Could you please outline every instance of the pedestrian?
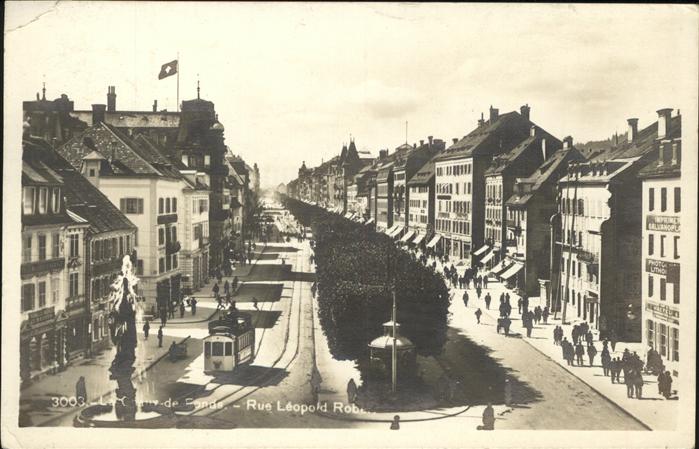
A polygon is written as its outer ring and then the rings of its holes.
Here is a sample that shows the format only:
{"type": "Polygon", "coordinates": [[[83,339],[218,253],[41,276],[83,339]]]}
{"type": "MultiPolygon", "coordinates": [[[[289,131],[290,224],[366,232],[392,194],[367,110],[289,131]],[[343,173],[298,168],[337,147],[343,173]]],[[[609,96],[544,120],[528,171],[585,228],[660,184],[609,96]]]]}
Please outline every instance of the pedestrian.
{"type": "Polygon", "coordinates": [[[559,345],[558,336],[558,327],[556,326],[553,330],[553,335],[554,345],[559,345]]]}
{"type": "Polygon", "coordinates": [[[86,385],[84,376],[80,376],[76,384],[75,388],[76,392],[75,397],[79,404],[86,404],[87,400],[87,396],[86,385]]]}
{"type": "Polygon", "coordinates": [[[482,290],[479,284],[476,288],[476,291],[478,299],[482,298],[481,297],[482,290]]]}
{"type": "Polygon", "coordinates": [[[214,297],[218,297],[219,289],[218,283],[215,283],[212,289],[212,290],[214,297]]]}
{"type": "MultiPolygon", "coordinates": [[[[491,298],[490,293],[487,293],[485,297],[486,310],[487,308],[489,311],[489,307],[491,302],[491,298]]],[[[479,295],[481,294],[479,293],[478,293],[479,295]]]]}
{"type": "Polygon", "coordinates": [[[616,333],[614,329],[612,329],[610,333],[610,334],[609,338],[612,351],[613,352],[615,352],[615,348],[617,343],[617,338],[616,333]]]}
{"type": "Polygon", "coordinates": [[[161,326],[160,326],[157,334],[158,342],[158,346],[159,348],[162,347],[163,335],[163,330],[162,332],[163,327],[161,326]]]}
{"type": "Polygon", "coordinates": [[[594,363],[594,359],[597,353],[597,351],[594,345],[595,344],[590,343],[587,348],[587,352],[590,366],[592,367],[594,363]]]}
{"type": "Polygon", "coordinates": [[[236,275],[233,279],[231,287],[232,294],[235,295],[239,282],[239,280],[237,276],[236,275]]]}
{"type": "Polygon", "coordinates": [[[508,318],[504,318],[503,321],[503,325],[505,333],[505,336],[509,336],[510,328],[511,324],[511,320],[508,318]]]}
{"type": "Polygon", "coordinates": [[[627,388],[627,397],[629,398],[633,398],[634,392],[635,377],[631,369],[625,367],[624,371],[624,375],[625,379],[624,382],[627,388]]]}
{"type": "Polygon", "coordinates": [[[150,327],[149,320],[146,320],[143,326],[144,338],[146,341],[148,338],[150,327]]]}
{"type": "Polygon", "coordinates": [[[579,341],[575,347],[575,353],[577,360],[578,366],[583,366],[583,357],[585,352],[583,347],[581,343],[579,341]]]}
{"type": "Polygon", "coordinates": [[[353,378],[349,380],[347,387],[347,391],[348,403],[350,404],[354,404],[356,399],[357,393],[357,387],[355,382],[353,378]]]}
{"type": "Polygon", "coordinates": [[[390,430],[399,430],[400,428],[400,423],[399,425],[400,417],[399,415],[395,415],[392,422],[390,426],[390,430]]]}
{"type": "Polygon", "coordinates": [[[518,312],[521,316],[522,312],[522,304],[523,302],[521,296],[518,300],[517,304],[518,306],[518,312]]]}
{"type": "Polygon", "coordinates": [[[161,308],[159,312],[161,323],[161,327],[166,325],[167,319],[166,311],[165,308],[161,308]]]}
{"type": "Polygon", "coordinates": [[[196,298],[192,298],[190,303],[192,316],[195,316],[196,314],[196,308],[197,302],[196,298]]]}
{"type": "Polygon", "coordinates": [[[585,336],[587,344],[589,345],[593,343],[593,335],[591,330],[587,330],[585,336]]]}
{"type": "Polygon", "coordinates": [[[480,324],[480,318],[482,314],[482,313],[479,307],[475,312],[475,315],[477,319],[477,323],[480,324]]]}
{"type": "Polygon", "coordinates": [[[571,339],[572,337],[573,344],[577,345],[578,341],[579,332],[579,328],[578,324],[575,324],[572,329],[571,332],[571,339]]]}
{"type": "Polygon", "coordinates": [[[532,331],[533,327],[532,316],[528,317],[526,325],[526,329],[527,337],[530,338],[531,336],[532,331]]]}
{"type": "Polygon", "coordinates": [[[486,407],[483,412],[482,421],[483,425],[479,426],[479,430],[494,430],[494,425],[495,419],[494,414],[494,410],[491,403],[489,401],[486,407]]]}
{"type": "Polygon", "coordinates": [[[616,357],[612,362],[611,366],[612,376],[612,383],[620,383],[621,363],[620,357],[616,357]]]}
{"type": "Polygon", "coordinates": [[[486,290],[488,286],[488,281],[487,276],[485,276],[482,278],[483,286],[486,290]]]}
{"type": "Polygon", "coordinates": [[[542,315],[542,317],[545,325],[547,322],[550,312],[549,313],[549,308],[547,305],[543,310],[542,315]]]}
{"type": "Polygon", "coordinates": [[[462,299],[463,299],[464,305],[466,307],[468,307],[468,303],[469,299],[468,293],[465,291],[464,291],[462,299]]]}
{"type": "Polygon", "coordinates": [[[253,296],[252,301],[253,299],[253,305],[256,310],[259,310],[258,306],[258,302],[257,298],[253,296]]]}
{"type": "Polygon", "coordinates": [[[185,306],[184,301],[180,301],[179,305],[180,317],[181,318],[183,318],[185,313],[185,306]]]}
{"type": "Polygon", "coordinates": [[[171,300],[168,305],[168,319],[174,319],[175,317],[174,304],[171,300]]]}
{"type": "MultiPolygon", "coordinates": [[[[672,384],[673,380],[669,370],[664,372],[663,381],[664,379],[663,384],[661,390],[662,395],[667,399],[669,399],[672,395],[672,384]]],[[[662,371],[661,374],[663,374],[662,371]]]]}
{"type": "Polygon", "coordinates": [[[228,280],[225,280],[224,285],[224,293],[227,294],[229,293],[230,286],[228,280]]]}
{"type": "Polygon", "coordinates": [[[604,346],[601,353],[601,360],[603,371],[603,375],[606,376],[604,377],[609,376],[610,371],[611,357],[608,349],[606,345],[604,345],[604,346]]]}
{"type": "Polygon", "coordinates": [[[523,313],[528,311],[529,301],[528,297],[525,294],[522,299],[522,307],[523,313]]]}

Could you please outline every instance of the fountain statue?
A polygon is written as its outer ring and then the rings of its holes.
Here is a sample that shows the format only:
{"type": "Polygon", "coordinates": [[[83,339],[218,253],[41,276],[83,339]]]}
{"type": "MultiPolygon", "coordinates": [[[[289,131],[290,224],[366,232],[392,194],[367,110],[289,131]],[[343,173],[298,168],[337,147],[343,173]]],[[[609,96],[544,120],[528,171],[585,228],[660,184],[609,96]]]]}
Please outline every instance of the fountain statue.
{"type": "Polygon", "coordinates": [[[137,299],[134,288],[139,279],[134,275],[130,256],[126,255],[123,258],[122,269],[112,285],[112,290],[110,300],[109,325],[111,339],[116,348],[116,353],[110,368],[110,380],[117,380],[115,410],[118,419],[126,421],[134,421],[137,408],[135,400],[136,391],[131,380],[132,375],[135,369],[133,365],[135,361],[135,350],[137,343],[136,325],[137,299]]]}

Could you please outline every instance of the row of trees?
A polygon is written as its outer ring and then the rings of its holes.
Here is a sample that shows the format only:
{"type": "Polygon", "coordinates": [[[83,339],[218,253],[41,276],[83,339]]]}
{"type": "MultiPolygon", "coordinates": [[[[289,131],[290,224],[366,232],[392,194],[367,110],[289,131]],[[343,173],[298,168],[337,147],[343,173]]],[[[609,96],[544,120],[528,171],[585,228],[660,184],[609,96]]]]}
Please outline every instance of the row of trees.
{"type": "Polygon", "coordinates": [[[392,240],[386,235],[377,233],[365,226],[319,208],[284,196],[285,207],[305,226],[311,226],[315,243],[315,258],[317,266],[317,290],[320,322],[326,335],[332,355],[338,359],[359,359],[367,352],[367,343],[383,333],[382,324],[390,319],[392,306],[391,288],[395,287],[398,313],[397,317],[401,325],[401,332],[414,342],[420,355],[439,355],[446,340],[447,320],[450,297],[442,275],[423,265],[411,255],[397,248],[392,240]]]}

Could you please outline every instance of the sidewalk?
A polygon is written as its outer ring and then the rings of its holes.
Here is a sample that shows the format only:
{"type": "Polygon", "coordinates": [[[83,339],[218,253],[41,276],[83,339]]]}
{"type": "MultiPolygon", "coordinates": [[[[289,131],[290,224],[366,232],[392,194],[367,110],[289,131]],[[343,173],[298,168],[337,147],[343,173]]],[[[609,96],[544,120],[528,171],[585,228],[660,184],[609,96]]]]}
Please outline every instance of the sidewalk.
{"type": "MultiPolygon", "coordinates": [[[[568,366],[562,358],[561,347],[553,344],[553,330],[557,324],[563,327],[565,337],[571,340],[572,326],[584,320],[571,319],[567,325],[561,325],[560,317],[553,319],[553,315],[549,317],[548,324],[540,323],[534,326],[531,337],[527,338],[517,308],[518,295],[506,288],[500,281],[488,281],[488,289],[484,289],[479,300],[473,287],[466,290],[469,296],[469,309],[479,309],[495,321],[499,316],[499,297],[502,292],[508,292],[513,309],[511,317],[512,322],[510,338],[521,338],[537,350],[585,383],[598,393],[649,428],[656,430],[674,430],[677,424],[678,400],[667,400],[658,393],[656,376],[644,375],[643,399],[627,398],[625,384],[611,384],[611,378],[603,375],[600,356],[602,344],[599,340],[599,332],[593,329],[594,343],[598,353],[593,366],[568,366]],[[484,298],[487,292],[492,298],[490,310],[486,309],[484,298]]],[[[631,353],[636,352],[645,362],[645,351],[640,343],[629,343],[619,342],[611,356],[619,358],[627,347],[631,353]]],[[[529,297],[529,309],[531,310],[538,305],[543,308],[546,302],[537,297],[529,297]]],[[[450,287],[450,291],[454,294],[453,301],[460,303],[464,290],[450,287]]],[[[437,261],[437,270],[443,270],[443,265],[437,261]]],[[[584,356],[585,364],[589,363],[587,355],[584,356]]],[[[467,316],[475,321],[472,313],[467,316]]],[[[428,265],[433,260],[428,259],[428,265]]]]}

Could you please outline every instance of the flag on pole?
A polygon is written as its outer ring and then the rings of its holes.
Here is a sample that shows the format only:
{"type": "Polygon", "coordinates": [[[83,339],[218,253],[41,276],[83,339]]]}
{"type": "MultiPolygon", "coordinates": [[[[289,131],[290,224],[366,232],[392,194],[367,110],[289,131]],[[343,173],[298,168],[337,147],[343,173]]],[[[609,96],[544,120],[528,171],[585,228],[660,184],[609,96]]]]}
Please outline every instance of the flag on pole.
{"type": "Polygon", "coordinates": [[[158,79],[161,80],[172,75],[176,74],[178,71],[178,60],[174,60],[162,65],[161,70],[158,76],[158,79]]]}

